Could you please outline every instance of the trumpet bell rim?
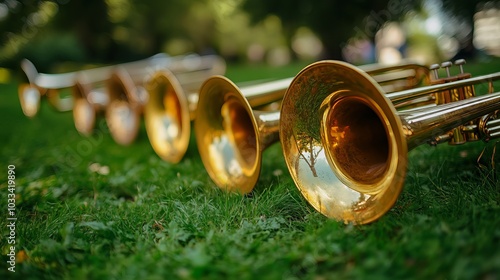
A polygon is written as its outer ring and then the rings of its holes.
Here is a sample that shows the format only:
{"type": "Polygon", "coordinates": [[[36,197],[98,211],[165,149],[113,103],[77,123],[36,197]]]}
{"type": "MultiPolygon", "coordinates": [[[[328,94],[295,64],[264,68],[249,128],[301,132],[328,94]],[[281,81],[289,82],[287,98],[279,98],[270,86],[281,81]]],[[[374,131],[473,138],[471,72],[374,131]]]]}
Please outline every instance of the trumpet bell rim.
{"type": "Polygon", "coordinates": [[[86,84],[82,82],[77,79],[75,83],[72,87],[72,94],[74,102],[73,114],[74,124],[77,131],[81,134],[85,136],[90,136],[92,133],[95,126],[96,118],[96,108],[86,99],[91,89],[90,85],[86,84]]]}
{"type": "Polygon", "coordinates": [[[131,104],[126,101],[122,100],[113,100],[109,105],[106,110],[105,116],[106,122],[109,128],[110,133],[115,142],[121,145],[126,146],[131,144],[137,137],[139,131],[140,125],[140,114],[138,110],[134,108],[131,104]]]}
{"type": "Polygon", "coordinates": [[[39,89],[29,84],[20,84],[18,88],[18,92],[21,108],[24,115],[32,119],[39,112],[41,95],[39,89]]]}
{"type": "Polygon", "coordinates": [[[198,149],[203,163],[207,172],[216,185],[223,190],[246,194],[252,191],[260,175],[261,163],[261,144],[259,140],[258,126],[251,107],[248,101],[234,83],[224,76],[213,76],[205,81],[200,89],[198,105],[194,127],[198,149]]]}
{"type": "Polygon", "coordinates": [[[330,218],[358,224],[369,223],[377,219],[392,207],[400,193],[406,176],[407,156],[407,145],[401,122],[391,102],[385,97],[381,88],[368,74],[344,62],[338,61],[321,61],[312,64],[302,70],[293,80],[284,97],[281,110],[281,122],[280,137],[286,164],[296,185],[309,203],[322,214],[330,218]],[[363,125],[368,119],[370,124],[383,129],[375,134],[359,134],[367,128],[363,125]],[[364,154],[350,154],[368,151],[372,153],[366,160],[364,154]],[[372,174],[367,170],[374,167],[376,171],[372,174]],[[353,140],[359,137],[366,137],[358,142],[353,140]],[[380,153],[378,145],[383,145],[380,153]],[[339,151],[345,154],[339,156],[339,151]],[[360,175],[355,172],[365,172],[360,175]]]}
{"type": "Polygon", "coordinates": [[[105,118],[109,127],[110,133],[115,142],[121,145],[130,145],[137,137],[140,127],[140,115],[142,109],[133,96],[134,84],[130,76],[125,69],[121,67],[117,67],[117,68],[106,81],[106,87],[109,97],[109,104],[106,109],[105,118]]]}
{"type": "Polygon", "coordinates": [[[93,132],[95,126],[96,118],[96,111],[93,105],[88,102],[85,98],[76,98],[74,102],[73,115],[75,127],[77,131],[81,134],[85,136],[90,136],[93,132]]]}
{"type": "Polygon", "coordinates": [[[155,72],[145,83],[145,89],[149,94],[149,98],[145,106],[144,113],[144,117],[147,135],[153,149],[159,157],[168,162],[173,163],[177,163],[181,161],[188,148],[191,130],[191,121],[188,103],[186,96],[178,81],[170,71],[165,69],[155,72]]]}

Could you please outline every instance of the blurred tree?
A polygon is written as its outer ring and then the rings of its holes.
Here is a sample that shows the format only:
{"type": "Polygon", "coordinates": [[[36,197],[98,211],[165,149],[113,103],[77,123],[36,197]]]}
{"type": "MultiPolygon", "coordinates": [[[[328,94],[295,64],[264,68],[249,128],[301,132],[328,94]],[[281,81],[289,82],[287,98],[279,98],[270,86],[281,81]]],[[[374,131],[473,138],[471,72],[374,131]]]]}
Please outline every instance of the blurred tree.
{"type": "Polygon", "coordinates": [[[172,0],[166,1],[144,0],[130,0],[132,8],[124,25],[129,29],[129,34],[128,43],[132,45],[141,52],[146,53],[150,53],[157,52],[163,48],[164,41],[176,36],[182,33],[182,19],[186,14],[192,1],[190,0],[172,0]]]}
{"type": "Polygon", "coordinates": [[[213,44],[212,37],[209,30],[214,30],[213,23],[206,13],[203,13],[207,0],[171,0],[167,1],[147,0],[130,0],[130,4],[132,8],[124,24],[129,29],[131,37],[127,40],[137,48],[141,48],[140,44],[142,44],[142,52],[147,53],[151,53],[158,52],[163,50],[167,41],[174,39],[182,39],[192,43],[190,51],[203,52],[209,45],[213,44]]]}
{"type": "MultiPolygon", "coordinates": [[[[43,45],[46,51],[44,60],[66,59],[70,56],[83,58],[88,61],[113,62],[135,59],[166,50],[205,52],[213,48],[222,48],[232,41],[240,40],[240,45],[259,45],[263,47],[275,47],[280,44],[290,47],[292,38],[300,27],[307,27],[320,37],[326,51],[325,57],[341,59],[341,49],[352,35],[372,40],[378,30],[386,21],[398,21],[410,10],[417,9],[428,0],[352,0],[348,2],[337,0],[171,0],[163,1],[151,0],[0,0],[0,62],[3,66],[6,60],[15,61],[43,45]],[[224,30],[239,32],[222,40],[216,33],[224,30]],[[254,26],[262,25],[260,33],[248,27],[247,18],[249,14],[254,26]],[[235,20],[227,19],[233,15],[238,15],[240,19],[237,25],[235,20]],[[283,43],[281,32],[287,41],[283,43]],[[266,45],[263,41],[268,42],[277,41],[266,45]],[[239,27],[247,28],[240,32],[239,27]],[[272,30],[264,29],[270,25],[272,30]]],[[[472,25],[473,15],[482,0],[441,0],[444,9],[468,22],[472,25]]],[[[244,55],[245,51],[239,51],[238,55],[244,55]]]]}
{"type": "Polygon", "coordinates": [[[112,49],[114,43],[110,35],[113,26],[108,17],[108,7],[104,0],[71,0],[64,4],[60,4],[58,12],[51,23],[50,28],[53,30],[64,33],[72,33],[75,35],[85,51],[87,56],[99,60],[106,60],[109,56],[108,50],[112,49]]]}
{"type": "Polygon", "coordinates": [[[288,37],[289,39],[300,26],[308,26],[321,38],[326,50],[326,57],[340,59],[342,46],[352,35],[364,36],[373,39],[377,30],[387,21],[393,21],[397,20],[408,11],[420,6],[418,1],[371,0],[354,0],[347,2],[340,0],[319,0],[315,1],[303,0],[280,0],[270,1],[264,0],[258,1],[254,0],[245,2],[242,7],[251,14],[254,21],[259,21],[269,14],[275,14],[281,18],[288,37]]]}
{"type": "Polygon", "coordinates": [[[63,60],[84,60],[88,62],[98,62],[111,63],[142,58],[164,50],[165,42],[174,38],[181,38],[193,43],[189,51],[201,52],[214,42],[210,32],[215,29],[206,13],[200,14],[207,0],[171,0],[167,1],[147,0],[54,0],[50,1],[30,0],[21,1],[13,0],[0,1],[0,65],[15,68],[22,57],[31,58],[44,71],[51,68],[51,64],[63,60]],[[43,45],[46,53],[41,57],[38,48],[43,45]]]}
{"type": "Polygon", "coordinates": [[[0,61],[4,62],[6,60],[11,59],[18,54],[19,50],[38,35],[39,31],[56,13],[53,5],[42,3],[35,0],[27,0],[23,2],[9,0],[11,1],[1,1],[0,6],[0,61]]]}
{"type": "Polygon", "coordinates": [[[19,59],[25,57],[34,61],[41,71],[47,71],[54,62],[61,61],[74,60],[92,57],[102,58],[105,51],[111,44],[108,34],[111,27],[107,14],[107,5],[101,0],[71,0],[46,1],[32,0],[21,1],[7,0],[0,4],[0,14],[4,15],[0,19],[0,31],[3,35],[0,40],[1,44],[0,55],[0,63],[5,66],[12,67],[17,67],[19,59]]]}
{"type": "MultiPolygon", "coordinates": [[[[441,0],[443,5],[443,10],[450,15],[461,19],[472,25],[473,21],[473,17],[477,10],[481,8],[481,6],[486,4],[489,1],[481,0],[441,0]]],[[[493,5],[494,1],[490,1],[489,4],[493,5]]]]}
{"type": "Polygon", "coordinates": [[[474,57],[476,53],[476,50],[473,44],[474,16],[474,14],[485,7],[495,7],[500,8],[500,1],[496,0],[495,1],[475,0],[441,0],[443,12],[453,19],[464,24],[464,28],[458,29],[453,35],[460,41],[460,49],[455,58],[467,58],[474,57]]]}
{"type": "Polygon", "coordinates": [[[1,34],[3,34],[0,38],[1,45],[4,45],[12,33],[19,33],[22,31],[23,27],[26,22],[29,15],[34,12],[38,11],[39,7],[38,5],[38,1],[34,0],[27,0],[22,3],[15,1],[0,1],[0,28],[1,34]]]}

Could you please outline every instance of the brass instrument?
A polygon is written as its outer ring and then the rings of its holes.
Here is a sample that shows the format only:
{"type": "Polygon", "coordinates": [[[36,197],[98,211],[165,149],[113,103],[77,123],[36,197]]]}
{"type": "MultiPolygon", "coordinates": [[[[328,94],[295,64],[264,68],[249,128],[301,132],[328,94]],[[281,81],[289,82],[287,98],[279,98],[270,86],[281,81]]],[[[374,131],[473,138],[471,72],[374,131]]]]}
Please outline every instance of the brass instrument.
{"type": "Polygon", "coordinates": [[[104,112],[109,103],[109,97],[105,88],[104,87],[104,81],[100,81],[100,84],[96,82],[92,82],[92,78],[84,73],[79,73],[75,79],[76,81],[72,88],[73,106],[73,119],[76,130],[82,135],[89,136],[93,133],[98,113],[104,112]]]}
{"type": "Polygon", "coordinates": [[[227,78],[220,76],[216,76],[208,79],[200,88],[197,116],[194,123],[195,132],[198,149],[205,168],[216,185],[225,190],[239,192],[243,194],[248,193],[252,190],[259,177],[262,158],[261,154],[264,149],[278,140],[279,120],[279,112],[252,111],[252,107],[267,104],[281,99],[289,85],[292,79],[286,79],[250,86],[239,88],[227,78]]]}
{"type": "Polygon", "coordinates": [[[203,81],[211,76],[219,74],[224,74],[226,66],[225,62],[221,57],[214,55],[208,55],[206,56],[192,56],[180,61],[168,68],[158,70],[151,74],[146,80],[144,86],[149,95],[149,99],[144,108],[144,119],[149,141],[157,155],[164,160],[169,162],[176,163],[180,161],[187,150],[190,138],[190,134],[191,130],[190,123],[195,117],[198,100],[198,90],[203,81]]]}
{"type": "MultiPolygon", "coordinates": [[[[21,61],[21,68],[26,75],[25,82],[20,83],[18,91],[21,105],[24,114],[29,117],[35,116],[38,112],[41,98],[46,96],[50,104],[57,110],[62,112],[72,110],[75,103],[83,108],[75,109],[80,112],[88,113],[95,101],[98,104],[103,102],[105,92],[103,83],[109,78],[114,70],[118,68],[123,68],[129,71],[134,71],[132,69],[140,70],[155,66],[164,67],[172,58],[165,54],[161,53],[149,58],[137,61],[120,64],[57,74],[53,74],[39,73],[31,61],[25,59],[21,61]],[[67,97],[62,97],[60,93],[62,89],[71,89],[74,95],[67,97]],[[89,99],[90,104],[83,104],[82,99],[89,99]],[[87,96],[95,93],[95,96],[87,96]]],[[[75,123],[79,132],[85,135],[90,135],[94,124],[85,123],[85,120],[79,120],[79,113],[77,113],[75,123]]]]}
{"type": "Polygon", "coordinates": [[[480,139],[487,140],[500,136],[500,126],[497,113],[500,108],[500,92],[494,93],[492,81],[500,78],[500,73],[471,78],[462,76],[457,79],[448,76],[434,85],[387,93],[364,71],[347,63],[336,61],[321,61],[310,65],[302,70],[292,82],[282,101],[280,137],[287,166],[295,183],[303,195],[314,208],[326,216],[334,219],[361,224],[369,223],[379,218],[391,208],[400,193],[405,180],[409,150],[424,143],[436,144],[446,141],[456,144],[480,139]],[[400,111],[394,105],[434,93],[440,101],[444,96],[450,103],[400,111]],[[489,94],[474,97],[474,84],[489,83],[489,94]]]}
{"type": "Polygon", "coordinates": [[[151,77],[164,72],[175,73],[175,77],[180,76],[184,86],[191,89],[201,84],[200,79],[205,78],[214,73],[223,73],[225,69],[225,63],[220,57],[211,55],[201,56],[193,54],[182,56],[170,57],[163,55],[157,55],[144,60],[113,66],[110,70],[108,75],[100,75],[96,77],[92,72],[90,76],[86,73],[79,73],[78,80],[74,88],[75,107],[73,111],[76,129],[83,135],[90,135],[93,131],[97,114],[103,112],[112,138],[120,145],[128,145],[136,139],[139,131],[141,116],[149,99],[149,94],[145,87],[151,77]],[[220,67],[221,63],[224,67],[220,67]]]}
{"type": "Polygon", "coordinates": [[[80,71],[74,77],[73,95],[74,103],[73,113],[76,130],[83,135],[88,136],[93,133],[96,120],[98,114],[106,112],[106,117],[110,132],[115,141],[120,144],[126,145],[132,142],[135,138],[139,129],[140,119],[139,115],[140,109],[144,105],[147,100],[147,94],[140,84],[140,80],[144,78],[147,74],[157,68],[162,68],[167,67],[171,62],[172,58],[164,54],[159,54],[142,60],[127,63],[80,71]]]}
{"type": "MultiPolygon", "coordinates": [[[[212,179],[220,188],[245,194],[250,192],[254,187],[259,177],[261,167],[262,153],[267,147],[278,140],[280,117],[280,111],[252,111],[252,108],[281,99],[293,78],[239,88],[227,78],[216,76],[207,80],[201,87],[197,115],[194,126],[199,153],[206,169],[212,179]]],[[[430,69],[412,62],[393,66],[369,65],[362,66],[388,91],[410,88],[424,84],[429,84],[429,77],[430,69]]],[[[401,102],[401,106],[416,106],[422,104],[434,103],[434,95],[423,95],[418,98],[401,102]]],[[[290,116],[281,115],[286,119],[290,116]]]]}
{"type": "Polygon", "coordinates": [[[62,112],[71,110],[72,106],[72,100],[68,98],[61,98],[58,91],[63,88],[67,88],[71,87],[73,77],[75,73],[51,74],[39,73],[33,63],[27,59],[23,59],[20,64],[22,70],[25,74],[25,81],[21,83],[18,88],[18,96],[23,114],[30,118],[35,116],[39,112],[41,98],[46,97],[51,105],[57,110],[62,112]]]}

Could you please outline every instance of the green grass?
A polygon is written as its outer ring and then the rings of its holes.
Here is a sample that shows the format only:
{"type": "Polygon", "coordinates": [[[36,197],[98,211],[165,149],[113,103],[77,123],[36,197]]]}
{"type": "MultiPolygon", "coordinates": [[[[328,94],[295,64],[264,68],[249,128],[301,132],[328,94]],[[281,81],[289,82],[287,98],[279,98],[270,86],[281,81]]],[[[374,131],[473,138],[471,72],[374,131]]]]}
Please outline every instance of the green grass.
{"type": "MultiPolygon", "coordinates": [[[[373,224],[359,226],[347,225],[325,218],[310,207],[294,185],[288,173],[279,143],[265,152],[261,177],[253,194],[245,197],[223,192],[212,183],[203,167],[193,137],[185,158],[178,164],[170,164],[159,159],[151,148],[143,128],[135,143],[125,148],[113,142],[102,119],[96,136],[89,138],[81,137],[73,127],[71,113],[55,113],[45,103],[36,119],[28,119],[23,116],[18,103],[15,83],[0,86],[0,150],[0,203],[2,226],[0,279],[280,279],[409,279],[497,279],[500,275],[500,221],[499,152],[493,154],[495,141],[485,144],[481,142],[457,146],[418,147],[409,154],[409,169],[404,191],[392,210],[373,224]],[[9,246],[7,242],[7,167],[10,163],[16,166],[16,252],[23,251],[28,257],[16,265],[16,273],[7,272],[9,246]],[[90,169],[92,163],[109,167],[109,174],[103,175],[90,169]],[[475,162],[485,146],[485,153],[479,165],[475,162]],[[491,160],[492,154],[497,167],[493,167],[491,160]]],[[[236,81],[292,76],[307,64],[303,63],[281,68],[229,66],[227,76],[236,81]]],[[[477,74],[499,71],[499,60],[466,65],[477,74]]]]}

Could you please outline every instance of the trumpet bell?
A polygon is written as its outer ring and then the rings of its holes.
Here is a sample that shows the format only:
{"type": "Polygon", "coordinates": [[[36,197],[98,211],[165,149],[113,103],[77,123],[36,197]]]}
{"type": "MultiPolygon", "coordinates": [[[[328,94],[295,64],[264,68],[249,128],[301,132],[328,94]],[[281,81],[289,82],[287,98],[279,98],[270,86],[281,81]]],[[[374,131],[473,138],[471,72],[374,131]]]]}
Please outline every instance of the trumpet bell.
{"type": "Polygon", "coordinates": [[[135,108],[131,106],[127,101],[121,100],[115,100],[110,104],[106,110],[106,120],[111,134],[116,143],[123,145],[130,145],[137,137],[139,131],[140,123],[140,112],[135,108]]]}
{"type": "Polygon", "coordinates": [[[286,93],[282,103],[280,137],[287,166],[296,185],[309,203],[317,210],[327,217],[348,222],[357,222],[368,223],[377,219],[392,207],[400,193],[405,180],[407,163],[407,148],[405,135],[401,123],[390,100],[384,96],[382,88],[365,72],[339,61],[321,61],[310,65],[302,70],[294,79],[286,93]]]}
{"type": "Polygon", "coordinates": [[[233,82],[222,76],[215,76],[205,81],[200,91],[196,118],[194,126],[197,144],[201,158],[207,171],[216,185],[223,189],[244,194],[249,193],[253,188],[259,177],[261,166],[261,144],[259,140],[259,132],[257,121],[253,115],[251,106],[248,101],[233,82]]]}
{"type": "Polygon", "coordinates": [[[21,69],[25,75],[22,77],[23,82],[19,84],[18,89],[18,95],[20,102],[21,107],[23,114],[30,118],[34,117],[38,113],[40,106],[41,97],[44,92],[41,93],[39,88],[34,85],[36,78],[39,74],[36,68],[33,63],[29,60],[23,59],[20,64],[21,69]]]}
{"type": "Polygon", "coordinates": [[[132,93],[135,91],[135,86],[125,69],[117,69],[106,82],[108,93],[110,97],[110,102],[106,109],[105,117],[112,137],[115,141],[117,143],[121,145],[130,145],[136,138],[138,134],[140,126],[140,116],[142,108],[142,104],[138,100],[132,93]]]}
{"type": "Polygon", "coordinates": [[[75,127],[77,131],[81,134],[85,136],[90,136],[93,132],[95,126],[96,118],[96,113],[95,109],[87,100],[83,98],[78,98],[80,99],[75,99],[74,103],[73,114],[75,127]]]}
{"type": "Polygon", "coordinates": [[[90,136],[93,132],[95,126],[96,118],[96,109],[87,99],[86,93],[91,91],[90,87],[84,83],[77,80],[72,88],[73,94],[74,104],[73,113],[73,117],[76,130],[81,134],[85,136],[90,136]]]}
{"type": "Polygon", "coordinates": [[[178,81],[170,71],[164,69],[160,71],[157,71],[150,77],[145,85],[146,89],[149,94],[149,98],[144,110],[144,116],[147,134],[153,148],[159,157],[168,162],[177,163],[182,159],[188,148],[191,127],[190,126],[190,112],[187,99],[181,86],[178,81]]]}
{"type": "Polygon", "coordinates": [[[40,103],[41,95],[39,90],[35,87],[29,84],[20,84],[18,90],[19,98],[22,111],[24,115],[30,118],[35,117],[38,112],[40,107],[40,103]]]}

